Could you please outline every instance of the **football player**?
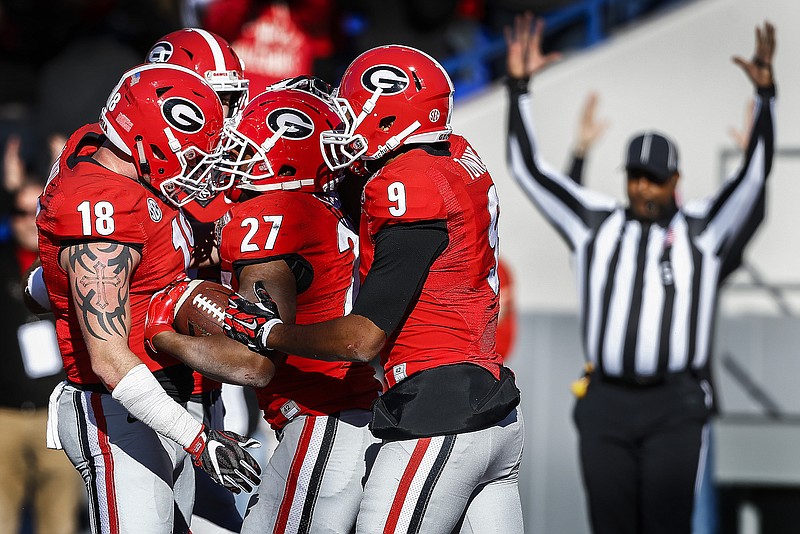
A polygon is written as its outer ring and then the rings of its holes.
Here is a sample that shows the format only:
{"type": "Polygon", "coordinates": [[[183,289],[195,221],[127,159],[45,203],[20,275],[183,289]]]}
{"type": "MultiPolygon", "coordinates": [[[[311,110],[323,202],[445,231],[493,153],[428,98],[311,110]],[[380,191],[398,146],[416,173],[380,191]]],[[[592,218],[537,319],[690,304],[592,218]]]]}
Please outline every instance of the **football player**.
{"type": "MultiPolygon", "coordinates": [[[[221,99],[226,124],[235,125],[249,97],[249,80],[245,77],[244,64],[226,40],[211,32],[197,28],[186,28],[166,34],[156,42],[146,54],[147,63],[166,63],[183,66],[195,71],[208,82],[221,99]]],[[[197,491],[194,508],[196,514],[225,529],[237,532],[241,529],[242,518],[231,493],[222,489],[196,468],[197,491]]],[[[223,429],[225,409],[221,394],[222,388],[221,383],[195,371],[194,375],[195,385],[186,409],[210,428],[223,429]]],[[[218,254],[214,238],[214,224],[210,221],[198,221],[190,217],[189,221],[195,237],[193,267],[200,267],[189,272],[203,278],[219,279],[218,254]]],[[[224,195],[219,195],[209,200],[206,210],[211,213],[208,219],[217,219],[227,212],[229,205],[224,195]]]]}
{"type": "Polygon", "coordinates": [[[248,101],[249,91],[249,81],[245,76],[245,65],[227,41],[214,33],[198,28],[186,28],[166,34],[152,46],[146,57],[147,63],[168,63],[182,66],[193,70],[200,74],[217,93],[222,103],[226,124],[234,125],[238,122],[242,110],[248,101]]]}
{"type": "MultiPolygon", "coordinates": [[[[229,131],[227,146],[228,157],[223,164],[236,178],[233,194],[239,198],[221,232],[221,262],[233,288],[254,301],[264,289],[274,297],[286,322],[306,323],[341,317],[350,311],[357,286],[358,237],[340,209],[335,189],[341,173],[327,169],[320,150],[320,132],[338,127],[341,121],[330,101],[297,89],[275,89],[260,94],[247,105],[237,128],[229,131]]],[[[281,439],[271,459],[258,495],[252,499],[241,532],[350,532],[354,527],[361,497],[368,448],[378,443],[369,431],[370,409],[381,387],[368,363],[319,361],[291,355],[279,358],[275,378],[264,388],[255,390],[265,418],[281,439]]],[[[181,336],[161,334],[152,343],[168,350],[181,336]]]]}
{"type": "Polygon", "coordinates": [[[451,532],[463,526],[475,532],[523,533],[518,478],[523,438],[523,424],[515,380],[495,350],[495,331],[498,317],[497,238],[499,208],[497,192],[485,164],[464,137],[451,134],[453,85],[441,65],[421,50],[395,45],[374,48],[358,56],[346,70],[335,98],[346,124],[322,134],[325,158],[333,170],[361,163],[372,173],[363,190],[360,238],[362,285],[350,315],[314,324],[285,324],[279,317],[283,310],[262,293],[258,306],[234,294],[225,318],[227,334],[258,351],[277,350],[316,359],[365,362],[381,353],[388,389],[373,405],[371,432],[384,441],[367,480],[357,522],[357,532],[451,532]]]}
{"type": "Polygon", "coordinates": [[[167,354],[156,354],[144,344],[144,323],[150,297],[168,281],[183,278],[191,255],[192,237],[180,207],[200,215],[204,206],[196,201],[215,196],[223,187],[210,171],[221,155],[222,105],[211,87],[195,72],[175,65],[144,65],[126,72],[110,95],[97,123],[84,126],[72,135],[54,166],[41,200],[37,222],[44,279],[55,318],[58,340],[68,381],[51,399],[51,446],[61,445],[87,483],[92,533],[144,532],[153,533],[188,532],[194,489],[192,459],[231,492],[250,491],[259,483],[259,466],[243,447],[258,444],[249,438],[204,427],[180,405],[187,400],[193,385],[191,370],[167,354]]]}

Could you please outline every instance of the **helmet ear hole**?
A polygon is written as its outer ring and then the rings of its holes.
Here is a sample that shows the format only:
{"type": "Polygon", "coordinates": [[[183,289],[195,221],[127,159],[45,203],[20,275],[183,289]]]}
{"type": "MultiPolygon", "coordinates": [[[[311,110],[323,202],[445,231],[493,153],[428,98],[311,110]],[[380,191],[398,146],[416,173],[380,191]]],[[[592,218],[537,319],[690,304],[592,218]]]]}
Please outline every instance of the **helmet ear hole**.
{"type": "Polygon", "coordinates": [[[379,123],[379,128],[383,130],[388,130],[396,120],[396,116],[392,115],[393,116],[387,116],[382,118],[379,123]]]}
{"type": "Polygon", "coordinates": [[[295,167],[288,165],[285,164],[280,167],[278,174],[278,176],[292,176],[296,175],[297,171],[295,167]]]}
{"type": "Polygon", "coordinates": [[[167,161],[167,157],[166,156],[157,145],[155,145],[151,144],[150,147],[151,151],[156,158],[163,161],[167,161]]]}

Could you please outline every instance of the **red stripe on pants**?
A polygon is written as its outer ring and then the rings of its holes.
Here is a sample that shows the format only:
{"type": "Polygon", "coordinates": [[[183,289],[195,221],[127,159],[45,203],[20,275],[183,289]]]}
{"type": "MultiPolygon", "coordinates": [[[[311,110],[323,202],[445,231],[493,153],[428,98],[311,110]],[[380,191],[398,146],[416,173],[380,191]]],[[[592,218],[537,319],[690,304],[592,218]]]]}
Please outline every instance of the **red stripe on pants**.
{"type": "Polygon", "coordinates": [[[105,416],[103,412],[102,401],[102,395],[95,393],[90,394],[92,408],[97,426],[97,440],[103,459],[105,478],[106,498],[109,526],[109,533],[116,534],[120,533],[114,482],[114,460],[109,443],[105,416]]]}
{"type": "Polygon", "coordinates": [[[296,452],[288,475],[283,497],[275,526],[274,532],[284,532],[287,524],[293,501],[299,477],[311,440],[314,428],[315,417],[310,416],[305,419],[303,428],[299,440],[296,452]]]}
{"type": "Polygon", "coordinates": [[[397,525],[410,486],[426,452],[430,444],[430,438],[421,438],[418,441],[402,476],[384,528],[384,534],[393,534],[397,525]]]}

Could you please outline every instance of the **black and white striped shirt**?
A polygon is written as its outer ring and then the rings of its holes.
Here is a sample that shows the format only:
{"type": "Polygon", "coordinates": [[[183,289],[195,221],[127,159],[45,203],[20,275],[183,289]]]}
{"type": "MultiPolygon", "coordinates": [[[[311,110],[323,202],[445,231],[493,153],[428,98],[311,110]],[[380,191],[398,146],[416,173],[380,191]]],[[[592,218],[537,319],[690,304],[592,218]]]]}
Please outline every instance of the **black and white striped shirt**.
{"type": "Polygon", "coordinates": [[[583,343],[586,357],[603,375],[636,383],[676,372],[705,369],[710,355],[718,291],[723,273],[721,267],[729,254],[736,254],[763,218],[763,212],[756,207],[764,200],[766,178],[772,165],[774,139],[772,110],[775,98],[774,87],[759,89],[756,101],[754,125],[741,168],[728,179],[717,194],[707,199],[687,203],[666,220],[651,223],[636,219],[612,197],[588,190],[544,163],[537,152],[531,109],[531,96],[519,83],[510,83],[508,158],[513,177],[570,246],[577,280],[583,343]]]}

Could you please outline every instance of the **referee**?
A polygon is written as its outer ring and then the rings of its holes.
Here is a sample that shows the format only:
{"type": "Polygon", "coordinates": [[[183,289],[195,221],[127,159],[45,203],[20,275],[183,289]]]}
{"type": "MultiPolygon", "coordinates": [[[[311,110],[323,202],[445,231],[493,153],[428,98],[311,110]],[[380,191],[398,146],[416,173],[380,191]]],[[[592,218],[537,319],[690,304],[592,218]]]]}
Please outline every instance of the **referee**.
{"type": "Polygon", "coordinates": [[[559,57],[541,54],[542,20],[532,27],[532,15],[518,16],[513,29],[507,29],[509,110],[508,158],[511,171],[520,186],[567,242],[573,254],[580,305],[580,317],[587,372],[573,412],[580,439],[580,460],[594,534],[688,534],[691,530],[692,504],[704,462],[706,426],[711,412],[712,394],[708,378],[713,326],[722,267],[729,255],[739,251],[763,216],[759,209],[773,157],[773,108],[775,92],[771,66],[775,46],[774,27],[768,23],[756,30],[756,46],[752,61],[734,58],[755,86],[757,94],[753,126],[742,165],[714,197],[677,207],[674,192],[679,178],[677,148],[669,138],[656,132],[645,132],[631,138],[626,159],[628,206],[621,206],[615,200],[583,188],[541,161],[534,136],[528,80],[559,57]]]}

